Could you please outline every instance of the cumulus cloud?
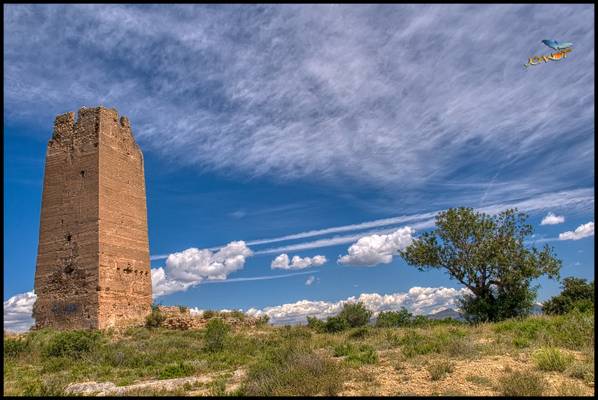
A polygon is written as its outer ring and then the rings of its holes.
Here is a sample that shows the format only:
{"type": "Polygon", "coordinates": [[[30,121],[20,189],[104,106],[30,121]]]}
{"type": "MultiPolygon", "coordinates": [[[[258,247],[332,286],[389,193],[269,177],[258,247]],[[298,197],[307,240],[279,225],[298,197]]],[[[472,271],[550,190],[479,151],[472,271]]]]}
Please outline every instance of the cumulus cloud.
{"type": "Polygon", "coordinates": [[[166,261],[166,267],[170,277],[182,282],[198,282],[205,278],[210,279],[226,279],[227,275],[239,269],[243,268],[246,258],[253,254],[251,250],[247,247],[244,241],[233,241],[215,253],[209,250],[205,249],[190,248],[186,250],[169,255],[166,261]]]}
{"type": "Polygon", "coordinates": [[[313,257],[306,257],[302,258],[298,256],[293,256],[290,262],[287,254],[283,253],[274,259],[271,264],[271,269],[301,269],[308,268],[314,266],[320,266],[326,263],[327,261],[326,257],[321,255],[317,255],[313,257]]]}
{"type": "Polygon", "coordinates": [[[158,297],[185,290],[200,283],[205,279],[210,280],[225,280],[229,274],[243,268],[247,257],[253,256],[253,252],[247,246],[244,241],[233,241],[216,252],[205,249],[190,248],[183,251],[171,254],[166,258],[166,266],[152,269],[153,296],[158,297]]]}
{"type": "Polygon", "coordinates": [[[541,225],[551,225],[560,224],[564,222],[565,220],[564,216],[558,216],[551,212],[550,212],[541,220],[541,225]]]}
{"type": "Polygon", "coordinates": [[[362,294],[357,297],[353,296],[346,299],[334,302],[302,300],[297,302],[259,309],[252,308],[247,310],[247,314],[258,317],[267,314],[273,324],[287,324],[304,323],[308,315],[322,319],[334,315],[340,311],[345,303],[356,302],[361,302],[377,316],[381,311],[398,310],[404,307],[414,314],[431,314],[447,308],[456,308],[458,298],[470,291],[466,289],[413,287],[408,292],[383,295],[376,293],[368,293],[362,294]]]}
{"type": "MultiPolygon", "coordinates": [[[[361,302],[377,316],[381,311],[398,310],[404,307],[414,314],[431,314],[446,308],[457,308],[456,300],[464,294],[469,293],[468,289],[412,287],[408,292],[383,295],[375,293],[367,293],[334,302],[302,300],[297,302],[261,309],[252,308],[246,311],[247,315],[257,316],[268,315],[273,324],[284,324],[305,323],[307,315],[323,318],[337,314],[342,308],[345,303],[356,302],[361,302]]],[[[14,331],[26,331],[33,324],[32,309],[36,297],[33,291],[16,295],[4,302],[4,329],[14,331]]],[[[201,315],[205,310],[192,306],[189,311],[194,315],[201,315]]],[[[219,311],[227,312],[231,310],[224,309],[219,311]]]]}
{"type": "Polygon", "coordinates": [[[383,263],[386,264],[391,262],[394,255],[412,243],[415,230],[410,227],[403,227],[387,235],[378,235],[376,234],[362,237],[355,243],[349,247],[347,255],[339,257],[338,263],[347,265],[368,266],[372,266],[383,263]]]}
{"type": "Polygon", "coordinates": [[[31,291],[29,292],[23,293],[13,296],[6,301],[4,301],[4,329],[9,331],[20,332],[27,331],[34,323],[32,316],[32,312],[33,306],[36,300],[35,292],[31,291]]]}
{"type": "Polygon", "coordinates": [[[573,231],[567,231],[559,234],[559,240],[577,240],[594,235],[594,222],[590,222],[581,225],[573,231]]]}

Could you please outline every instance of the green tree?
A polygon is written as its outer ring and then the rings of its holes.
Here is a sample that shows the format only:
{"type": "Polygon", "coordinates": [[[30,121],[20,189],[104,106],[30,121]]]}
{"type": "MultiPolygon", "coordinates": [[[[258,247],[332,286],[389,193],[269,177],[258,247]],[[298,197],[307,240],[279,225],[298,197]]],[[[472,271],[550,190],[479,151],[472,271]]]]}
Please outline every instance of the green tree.
{"type": "Polygon", "coordinates": [[[595,296],[594,285],[594,281],[588,283],[586,279],[571,277],[563,278],[561,293],[544,303],[543,308],[543,312],[547,314],[564,314],[576,309],[583,311],[590,310],[594,310],[594,300],[595,296]]]}
{"type": "Polygon", "coordinates": [[[370,310],[369,311],[361,301],[356,303],[345,303],[342,310],[338,315],[338,317],[345,320],[350,327],[357,327],[366,325],[368,323],[372,313],[370,310]]]}
{"type": "Polygon", "coordinates": [[[209,352],[218,352],[223,350],[224,346],[230,330],[230,328],[222,319],[218,318],[213,318],[206,324],[205,339],[205,349],[209,352]]]}
{"type": "Polygon", "coordinates": [[[470,321],[496,321],[529,313],[535,297],[535,289],[530,287],[531,280],[546,275],[551,278],[558,278],[562,262],[554,256],[552,249],[546,244],[541,251],[534,247],[529,248],[524,245],[524,240],[534,232],[531,225],[525,223],[527,216],[516,209],[509,209],[494,216],[474,211],[470,208],[453,208],[438,214],[436,218],[436,229],[424,233],[409,246],[399,253],[407,263],[423,271],[432,268],[446,270],[451,278],[459,281],[472,293],[462,297],[460,306],[466,319],[470,321]]]}
{"type": "Polygon", "coordinates": [[[397,327],[406,326],[410,325],[413,319],[413,315],[405,308],[403,306],[399,312],[395,311],[384,311],[379,314],[376,322],[376,326],[381,327],[397,327]]]}

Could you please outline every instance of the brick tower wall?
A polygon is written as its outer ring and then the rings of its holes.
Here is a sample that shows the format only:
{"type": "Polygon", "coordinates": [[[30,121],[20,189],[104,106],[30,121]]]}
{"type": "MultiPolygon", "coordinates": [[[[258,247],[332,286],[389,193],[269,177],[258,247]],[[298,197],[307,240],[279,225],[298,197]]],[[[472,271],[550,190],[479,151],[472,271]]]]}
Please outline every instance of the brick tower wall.
{"type": "Polygon", "coordinates": [[[144,322],[146,316],[151,312],[152,292],[148,237],[143,155],[133,137],[128,119],[124,116],[119,119],[116,110],[106,110],[100,117],[100,139],[99,168],[101,172],[99,183],[99,217],[100,222],[99,245],[100,252],[99,261],[100,286],[99,295],[99,327],[122,326],[144,322]]]}
{"type": "Polygon", "coordinates": [[[100,107],[80,109],[76,123],[72,112],[56,117],[53,135],[48,145],[45,167],[39,242],[35,280],[36,302],[33,313],[37,328],[52,327],[59,329],[101,328],[141,323],[151,308],[151,281],[142,153],[134,140],[126,117],[119,120],[117,110],[100,107]]]}

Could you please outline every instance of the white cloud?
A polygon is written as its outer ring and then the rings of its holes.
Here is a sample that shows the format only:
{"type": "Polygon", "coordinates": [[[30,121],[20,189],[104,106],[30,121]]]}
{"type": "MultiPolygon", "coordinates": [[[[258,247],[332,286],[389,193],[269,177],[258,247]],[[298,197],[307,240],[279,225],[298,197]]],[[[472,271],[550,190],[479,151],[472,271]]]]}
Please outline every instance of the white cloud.
{"type": "Polygon", "coordinates": [[[183,282],[190,282],[194,283],[199,282],[204,279],[226,279],[227,275],[244,267],[245,259],[253,254],[243,241],[233,241],[215,253],[205,249],[190,248],[181,252],[170,254],[166,261],[166,268],[170,278],[183,282]]]}
{"type": "Polygon", "coordinates": [[[302,269],[307,268],[313,266],[321,266],[327,262],[326,256],[317,255],[313,257],[306,257],[302,258],[298,256],[294,256],[289,263],[289,258],[287,254],[281,254],[274,259],[271,264],[271,269],[302,269]]]}
{"type": "MultiPolygon", "coordinates": [[[[153,298],[163,296],[180,291],[184,291],[193,285],[193,282],[181,282],[171,278],[167,276],[163,268],[160,267],[151,269],[152,285],[152,294],[153,298]]],[[[202,280],[200,280],[196,283],[198,283],[202,280]]]]}
{"type": "Polygon", "coordinates": [[[560,224],[564,222],[565,220],[564,216],[558,216],[551,212],[550,212],[541,220],[541,225],[551,225],[560,224]]]}
{"type": "Polygon", "coordinates": [[[315,276],[311,275],[313,276],[309,276],[305,283],[305,285],[310,286],[316,281],[316,280],[315,276]]]}
{"type": "Polygon", "coordinates": [[[590,222],[581,225],[573,231],[569,231],[565,232],[559,234],[559,240],[577,240],[594,235],[594,222],[590,222]]]}
{"type": "Polygon", "coordinates": [[[9,331],[20,332],[27,331],[34,323],[32,316],[32,312],[33,306],[36,300],[35,292],[31,291],[29,292],[23,293],[13,296],[6,301],[4,301],[4,329],[9,331]]]}
{"type": "Polygon", "coordinates": [[[357,297],[353,296],[341,301],[335,302],[302,300],[297,302],[259,309],[252,308],[247,310],[247,314],[255,316],[268,315],[273,324],[284,324],[305,323],[307,316],[314,316],[321,319],[337,314],[347,302],[361,302],[376,315],[381,311],[398,310],[404,307],[414,314],[429,314],[445,308],[456,308],[458,303],[455,301],[464,294],[469,293],[468,289],[412,287],[407,293],[399,293],[384,295],[373,293],[362,294],[357,297]]]}
{"type": "MultiPolygon", "coordinates": [[[[347,302],[361,302],[376,315],[381,311],[398,310],[403,306],[415,314],[429,314],[445,308],[457,308],[456,300],[469,291],[466,289],[413,287],[406,293],[399,293],[384,295],[373,293],[362,294],[357,297],[353,296],[337,302],[333,302],[302,300],[297,302],[261,309],[252,308],[246,311],[247,314],[258,317],[262,315],[268,315],[273,324],[297,323],[304,323],[307,316],[313,316],[323,318],[337,314],[347,302]]],[[[33,291],[16,295],[4,302],[4,329],[18,332],[28,330],[33,323],[32,314],[32,308],[36,298],[33,291]]],[[[189,311],[194,315],[201,315],[205,311],[192,306],[189,311]]],[[[225,309],[221,311],[231,311],[225,309]]]]}
{"type": "Polygon", "coordinates": [[[386,264],[391,262],[394,255],[412,243],[413,237],[414,229],[410,227],[403,227],[388,235],[378,235],[364,236],[348,248],[348,255],[340,256],[337,263],[349,265],[372,266],[383,263],[386,264]]]}
{"type": "Polygon", "coordinates": [[[153,297],[158,297],[185,290],[200,283],[205,279],[210,280],[225,280],[229,274],[243,268],[247,257],[254,254],[243,241],[233,241],[215,253],[207,249],[190,248],[181,252],[170,254],[167,258],[165,267],[153,268],[152,273],[153,297]]]}
{"type": "MultiPolygon", "coordinates": [[[[530,161],[525,174],[516,174],[519,181],[563,187],[572,177],[591,178],[594,157],[593,148],[594,93],[584,89],[594,84],[594,53],[581,51],[558,66],[566,66],[570,84],[556,92],[544,82],[561,78],[562,68],[539,67],[541,73],[521,73],[521,66],[495,53],[494,48],[514,37],[542,37],[543,24],[529,24],[528,14],[540,21],[551,21],[551,29],[576,38],[579,43],[594,43],[593,7],[586,5],[501,5],[357,6],[312,5],[241,7],[96,5],[9,5],[5,7],[5,95],[7,118],[47,126],[55,115],[83,104],[111,104],[129,116],[144,149],[199,168],[286,180],[301,177],[338,181],[338,176],[384,188],[414,185],[427,190],[430,181],[459,181],[466,166],[471,180],[463,184],[488,180],[498,171],[512,176],[530,161]],[[559,146],[565,125],[572,145],[559,146]],[[440,24],[456,27],[449,30],[436,29],[440,24]],[[431,59],[440,60],[444,74],[431,59]],[[112,71],[117,62],[120,67],[117,74],[112,71]]],[[[524,40],[511,44],[515,54],[533,54],[544,47],[541,43],[524,40]]]]}

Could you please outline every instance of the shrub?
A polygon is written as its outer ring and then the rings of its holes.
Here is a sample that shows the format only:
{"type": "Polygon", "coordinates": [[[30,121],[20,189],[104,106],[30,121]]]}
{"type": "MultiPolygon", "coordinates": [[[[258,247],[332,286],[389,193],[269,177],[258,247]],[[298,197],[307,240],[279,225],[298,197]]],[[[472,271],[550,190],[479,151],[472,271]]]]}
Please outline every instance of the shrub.
{"type": "Polygon", "coordinates": [[[324,330],[327,332],[331,333],[340,332],[349,328],[349,324],[348,324],[347,320],[339,316],[334,316],[336,317],[328,317],[324,325],[324,330]]]}
{"type": "Polygon", "coordinates": [[[372,314],[372,312],[366,308],[364,304],[360,302],[355,303],[345,303],[342,310],[338,315],[338,317],[345,320],[350,327],[357,327],[366,325],[369,321],[372,314]]]}
{"type": "Polygon", "coordinates": [[[470,375],[465,378],[468,381],[481,386],[491,387],[492,383],[490,379],[486,377],[482,376],[474,375],[470,375]]]}
{"type": "Polygon", "coordinates": [[[587,384],[594,382],[595,371],[593,363],[588,363],[574,362],[567,370],[567,374],[572,377],[583,380],[587,384]]]}
{"type": "Polygon", "coordinates": [[[400,327],[409,326],[412,320],[413,316],[407,309],[403,308],[398,312],[394,311],[387,311],[381,312],[378,316],[376,323],[376,327],[400,327]]]}
{"type": "Polygon", "coordinates": [[[205,339],[205,349],[209,352],[216,352],[221,351],[224,347],[225,341],[227,337],[230,330],[230,327],[219,318],[214,318],[209,321],[206,326],[205,339]]]}
{"type": "Polygon", "coordinates": [[[4,338],[4,355],[7,357],[13,358],[17,357],[21,354],[30,351],[30,343],[22,338],[4,338]]]}
{"type": "Polygon", "coordinates": [[[430,374],[432,380],[434,381],[442,379],[446,375],[454,371],[454,363],[446,360],[442,360],[440,361],[435,361],[430,364],[427,369],[430,374]]]}
{"type": "Polygon", "coordinates": [[[100,333],[97,331],[76,331],[60,332],[53,336],[46,345],[43,350],[43,355],[47,357],[59,357],[80,358],[83,354],[91,352],[98,344],[101,337],[100,333]]]}
{"type": "Polygon", "coordinates": [[[363,326],[363,327],[356,328],[351,332],[349,333],[348,337],[352,339],[362,339],[369,335],[371,333],[371,329],[367,326],[363,326]]]}
{"type": "Polygon", "coordinates": [[[582,386],[577,383],[562,383],[558,388],[558,395],[565,397],[582,396],[586,396],[586,391],[583,386],[582,386]]]}
{"type": "Polygon", "coordinates": [[[165,319],[165,317],[160,311],[160,310],[156,308],[157,309],[152,309],[152,311],[146,318],[146,327],[151,328],[155,328],[160,327],[162,323],[165,319]]]}
{"type": "Polygon", "coordinates": [[[256,326],[266,326],[270,319],[268,315],[265,314],[257,318],[256,322],[256,326]]]}
{"type": "Polygon", "coordinates": [[[356,351],[352,352],[347,356],[346,361],[351,364],[358,366],[365,364],[373,364],[377,363],[378,359],[378,355],[374,348],[368,345],[362,345],[356,351]]]}
{"type": "Polygon", "coordinates": [[[546,385],[544,378],[538,373],[531,371],[513,371],[499,378],[498,389],[503,396],[542,396],[543,393],[543,389],[546,385]]]}
{"type": "Polygon", "coordinates": [[[556,348],[549,347],[547,348],[542,348],[536,351],[533,355],[536,365],[540,370],[547,371],[556,371],[563,372],[568,366],[572,364],[573,360],[572,356],[564,353],[556,348]]]}
{"type": "Polygon", "coordinates": [[[349,355],[353,350],[354,352],[354,346],[350,343],[341,343],[334,346],[333,353],[335,357],[340,357],[349,355]]]}
{"type": "Polygon", "coordinates": [[[358,347],[350,343],[342,343],[335,346],[333,350],[334,357],[346,357],[346,361],[351,364],[357,366],[365,364],[375,364],[378,360],[378,356],[375,350],[371,346],[367,345],[362,345],[358,347]]]}
{"type": "Polygon", "coordinates": [[[185,313],[188,309],[188,307],[187,306],[179,305],[178,307],[181,313],[185,313]]]}
{"type": "Polygon", "coordinates": [[[559,295],[553,297],[543,304],[543,310],[545,314],[564,314],[576,309],[582,312],[594,311],[594,282],[587,283],[586,279],[571,277],[563,278],[562,291],[559,295]]]}
{"type": "Polygon", "coordinates": [[[178,362],[174,364],[168,365],[163,369],[159,372],[159,379],[167,379],[183,377],[191,375],[195,372],[195,368],[188,364],[182,362],[178,362]]]}
{"type": "Polygon", "coordinates": [[[342,389],[344,375],[341,366],[319,354],[314,353],[302,346],[293,346],[265,353],[259,360],[250,367],[247,378],[238,394],[248,396],[312,396],[319,395],[332,396],[337,394],[342,389]]]}
{"type": "Polygon", "coordinates": [[[321,333],[325,331],[325,329],[326,323],[323,321],[315,317],[308,316],[307,319],[307,326],[317,332],[321,333]]]}
{"type": "Polygon", "coordinates": [[[202,315],[203,318],[206,319],[210,319],[215,317],[219,315],[220,314],[216,311],[212,310],[205,310],[202,315]]]}
{"type": "Polygon", "coordinates": [[[244,320],[245,319],[245,315],[242,311],[236,310],[234,310],[230,312],[230,316],[236,318],[240,320],[244,320]]]}

